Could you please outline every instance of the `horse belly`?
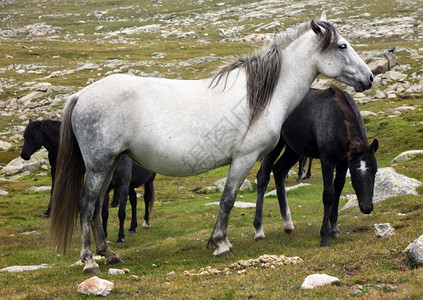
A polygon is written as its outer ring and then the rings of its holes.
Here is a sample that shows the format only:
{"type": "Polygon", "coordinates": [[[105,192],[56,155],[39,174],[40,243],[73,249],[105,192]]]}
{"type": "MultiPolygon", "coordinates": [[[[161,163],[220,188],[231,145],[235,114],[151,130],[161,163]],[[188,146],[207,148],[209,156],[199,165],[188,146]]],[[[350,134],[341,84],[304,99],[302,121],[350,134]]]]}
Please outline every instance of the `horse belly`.
{"type": "Polygon", "coordinates": [[[132,157],[144,167],[150,171],[169,176],[181,177],[188,176],[197,175],[230,163],[230,158],[226,154],[211,151],[203,146],[201,142],[189,147],[172,147],[172,142],[165,145],[145,143],[134,149],[130,149],[130,156],[132,157]]]}

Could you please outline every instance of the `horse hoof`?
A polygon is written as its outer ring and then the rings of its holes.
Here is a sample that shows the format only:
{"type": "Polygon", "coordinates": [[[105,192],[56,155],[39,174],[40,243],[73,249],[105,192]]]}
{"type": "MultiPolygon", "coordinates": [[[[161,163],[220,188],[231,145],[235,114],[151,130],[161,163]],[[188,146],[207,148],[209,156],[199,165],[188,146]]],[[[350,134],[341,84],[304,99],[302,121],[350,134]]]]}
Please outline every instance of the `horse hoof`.
{"type": "Polygon", "coordinates": [[[332,238],[338,238],[340,236],[340,232],[338,231],[334,232],[331,232],[330,235],[332,238]]]}
{"type": "Polygon", "coordinates": [[[123,263],[123,260],[118,257],[119,256],[114,256],[114,257],[106,259],[105,263],[106,265],[115,264],[123,263]]]}
{"type": "Polygon", "coordinates": [[[233,252],[232,254],[233,250],[234,249],[229,249],[225,251],[218,251],[218,249],[217,249],[213,252],[213,256],[218,257],[216,256],[223,257],[234,257],[233,252]]]}
{"type": "Polygon", "coordinates": [[[117,202],[112,202],[110,205],[112,208],[117,207],[119,203],[117,202]]]}
{"type": "Polygon", "coordinates": [[[134,228],[133,230],[129,229],[128,232],[130,234],[136,234],[136,230],[134,228]]]}
{"type": "Polygon", "coordinates": [[[150,229],[150,225],[151,224],[144,222],[142,227],[144,227],[142,228],[147,230],[150,229]]]}
{"type": "Polygon", "coordinates": [[[264,232],[263,234],[256,234],[254,238],[254,239],[256,242],[259,241],[266,239],[265,238],[264,232]]]}
{"type": "Polygon", "coordinates": [[[293,229],[289,228],[285,228],[284,230],[286,234],[293,234],[295,231],[295,229],[291,228],[293,229]]]}
{"type": "Polygon", "coordinates": [[[119,248],[122,248],[124,245],[124,241],[123,240],[122,241],[118,241],[114,244],[119,248]]]}
{"type": "Polygon", "coordinates": [[[330,242],[328,241],[323,241],[320,243],[320,247],[326,247],[330,246],[330,242]]]}
{"type": "Polygon", "coordinates": [[[49,218],[49,214],[44,213],[40,216],[43,218],[49,218]]]}

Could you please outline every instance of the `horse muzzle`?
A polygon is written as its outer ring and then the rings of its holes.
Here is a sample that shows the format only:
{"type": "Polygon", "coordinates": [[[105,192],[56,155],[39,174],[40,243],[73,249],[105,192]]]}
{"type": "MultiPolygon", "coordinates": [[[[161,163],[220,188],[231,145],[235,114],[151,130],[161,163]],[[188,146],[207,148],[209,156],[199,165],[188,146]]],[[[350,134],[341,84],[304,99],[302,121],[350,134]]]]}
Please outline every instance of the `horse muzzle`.
{"type": "Polygon", "coordinates": [[[20,156],[21,156],[21,158],[25,160],[29,160],[31,156],[31,155],[27,153],[23,153],[23,151],[20,156]]]}
{"type": "Polygon", "coordinates": [[[362,92],[366,90],[371,88],[372,86],[372,82],[374,81],[374,77],[373,74],[370,74],[369,78],[367,80],[363,81],[358,81],[356,85],[354,86],[354,90],[357,92],[362,92]]]}
{"type": "Polygon", "coordinates": [[[373,208],[373,204],[361,204],[359,205],[360,211],[364,214],[370,214],[372,212],[373,208]]]}

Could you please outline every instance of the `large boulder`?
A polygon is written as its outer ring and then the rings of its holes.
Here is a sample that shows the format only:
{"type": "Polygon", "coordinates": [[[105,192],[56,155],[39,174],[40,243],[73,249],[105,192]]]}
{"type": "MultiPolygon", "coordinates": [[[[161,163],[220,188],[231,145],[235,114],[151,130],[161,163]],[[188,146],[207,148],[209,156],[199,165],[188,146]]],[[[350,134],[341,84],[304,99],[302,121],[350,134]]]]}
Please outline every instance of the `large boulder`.
{"type": "MultiPolygon", "coordinates": [[[[253,188],[251,182],[247,179],[245,179],[240,188],[239,191],[253,191],[253,188]]],[[[214,183],[214,184],[219,191],[222,192],[223,192],[224,188],[225,187],[227,178],[222,178],[224,179],[220,179],[215,182],[214,183]]]]}
{"type": "Polygon", "coordinates": [[[42,149],[34,153],[28,161],[24,160],[20,157],[14,159],[7,164],[0,172],[1,175],[11,175],[22,172],[29,171],[32,173],[39,171],[43,166],[47,166],[49,163],[47,158],[49,153],[43,147],[42,149]]]}
{"type": "Polygon", "coordinates": [[[400,154],[393,159],[393,162],[409,161],[419,156],[423,156],[423,150],[409,150],[411,151],[407,151],[400,154]]]}
{"type": "Polygon", "coordinates": [[[407,258],[407,262],[410,266],[415,267],[422,266],[423,264],[423,235],[419,237],[407,246],[405,250],[403,251],[407,258]]]}
{"type": "MultiPolygon", "coordinates": [[[[417,180],[403,175],[396,172],[394,168],[389,167],[378,169],[375,179],[374,195],[373,200],[374,203],[393,197],[401,195],[418,195],[416,188],[421,185],[421,182],[417,180]]],[[[356,197],[353,197],[341,210],[352,207],[357,206],[358,202],[356,197]]]]}

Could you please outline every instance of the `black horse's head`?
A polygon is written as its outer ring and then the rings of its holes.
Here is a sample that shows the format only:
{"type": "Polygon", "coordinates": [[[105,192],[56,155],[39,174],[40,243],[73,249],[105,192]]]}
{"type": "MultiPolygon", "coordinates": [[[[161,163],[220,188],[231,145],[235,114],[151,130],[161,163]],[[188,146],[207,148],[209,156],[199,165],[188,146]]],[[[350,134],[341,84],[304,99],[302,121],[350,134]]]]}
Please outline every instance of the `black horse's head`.
{"type": "MultiPolygon", "coordinates": [[[[349,165],[351,176],[351,181],[358,200],[360,211],[365,214],[370,214],[373,209],[373,196],[375,180],[375,176],[377,171],[377,162],[374,154],[378,148],[378,142],[376,138],[370,146],[364,148],[360,147],[360,151],[351,151],[349,154],[349,165]]],[[[351,144],[349,149],[352,149],[351,144]]]]}
{"type": "Polygon", "coordinates": [[[30,159],[32,154],[34,153],[43,146],[43,135],[41,129],[42,121],[32,121],[30,120],[24,132],[24,143],[23,148],[21,152],[21,158],[25,160],[29,160],[30,159]]]}

